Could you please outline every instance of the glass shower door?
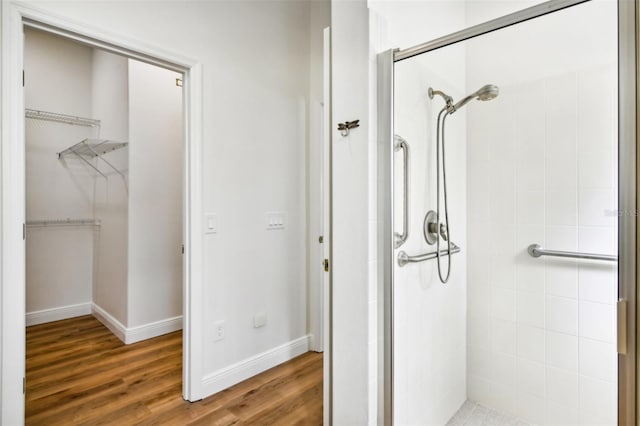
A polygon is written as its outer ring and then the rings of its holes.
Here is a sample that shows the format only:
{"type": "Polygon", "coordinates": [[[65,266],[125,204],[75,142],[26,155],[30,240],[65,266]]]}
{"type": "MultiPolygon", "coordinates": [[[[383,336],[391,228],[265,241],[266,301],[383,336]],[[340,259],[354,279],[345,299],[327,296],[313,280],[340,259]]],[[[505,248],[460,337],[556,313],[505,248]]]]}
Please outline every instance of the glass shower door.
{"type": "Polygon", "coordinates": [[[396,425],[481,424],[612,425],[617,423],[617,396],[616,304],[618,297],[618,105],[617,10],[615,2],[592,1],[394,63],[393,133],[407,141],[411,154],[409,167],[404,166],[399,152],[393,157],[393,229],[404,229],[404,171],[408,170],[408,236],[405,243],[394,251],[394,258],[417,260],[411,263],[396,262],[393,268],[393,420],[396,425]],[[416,256],[437,251],[425,240],[427,211],[436,210],[440,194],[440,223],[445,224],[443,156],[445,165],[449,231],[440,237],[440,250],[447,250],[447,238],[462,249],[459,253],[441,256],[439,275],[437,259],[416,256]],[[485,103],[478,94],[462,106],[459,100],[490,83],[499,87],[499,95],[485,103]],[[444,108],[446,120],[438,137],[438,115],[444,108]],[[440,279],[451,261],[451,278],[445,283],[440,279]],[[430,87],[445,94],[428,97],[430,87]],[[583,253],[603,256],[584,258],[583,253]]]}

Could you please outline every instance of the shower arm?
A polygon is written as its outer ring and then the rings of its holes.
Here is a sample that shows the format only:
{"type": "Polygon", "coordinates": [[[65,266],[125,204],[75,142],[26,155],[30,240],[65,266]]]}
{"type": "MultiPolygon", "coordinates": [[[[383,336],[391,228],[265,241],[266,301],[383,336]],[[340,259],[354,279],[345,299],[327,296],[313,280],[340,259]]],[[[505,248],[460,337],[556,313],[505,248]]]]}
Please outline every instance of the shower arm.
{"type": "Polygon", "coordinates": [[[446,109],[448,110],[452,107],[453,103],[453,98],[445,93],[439,90],[435,90],[430,87],[428,90],[428,95],[430,99],[433,99],[435,95],[437,95],[441,96],[444,100],[446,104],[446,109]]]}

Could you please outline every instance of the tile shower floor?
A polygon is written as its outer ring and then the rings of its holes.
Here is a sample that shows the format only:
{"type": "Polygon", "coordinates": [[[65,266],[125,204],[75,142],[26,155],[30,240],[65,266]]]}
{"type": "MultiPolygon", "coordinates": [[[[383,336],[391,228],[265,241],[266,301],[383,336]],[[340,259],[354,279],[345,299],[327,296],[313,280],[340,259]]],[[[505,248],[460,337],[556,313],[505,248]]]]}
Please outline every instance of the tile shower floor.
{"type": "Polygon", "coordinates": [[[455,414],[451,420],[447,423],[447,426],[528,426],[528,424],[515,417],[503,414],[478,404],[472,401],[467,400],[455,414]]]}

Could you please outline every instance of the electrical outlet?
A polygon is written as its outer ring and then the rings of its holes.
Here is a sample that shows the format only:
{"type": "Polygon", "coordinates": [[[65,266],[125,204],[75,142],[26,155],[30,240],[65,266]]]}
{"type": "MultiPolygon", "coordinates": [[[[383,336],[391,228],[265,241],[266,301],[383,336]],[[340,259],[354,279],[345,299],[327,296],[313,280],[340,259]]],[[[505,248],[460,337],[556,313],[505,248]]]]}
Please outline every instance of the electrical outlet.
{"type": "Polygon", "coordinates": [[[259,313],[255,315],[254,316],[254,328],[257,328],[262,327],[267,324],[267,317],[266,313],[259,313]]]}
{"type": "Polygon", "coordinates": [[[225,321],[218,321],[214,323],[214,341],[219,341],[224,339],[225,335],[225,321]]]}

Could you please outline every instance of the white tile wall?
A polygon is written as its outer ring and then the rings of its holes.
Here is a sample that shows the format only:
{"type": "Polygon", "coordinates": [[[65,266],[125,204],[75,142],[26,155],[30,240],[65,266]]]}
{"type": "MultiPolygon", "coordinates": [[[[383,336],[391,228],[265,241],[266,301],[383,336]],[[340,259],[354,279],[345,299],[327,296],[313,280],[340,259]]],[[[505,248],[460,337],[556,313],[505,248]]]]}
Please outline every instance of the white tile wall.
{"type": "MultiPolygon", "coordinates": [[[[545,275],[546,285],[546,295],[555,296],[574,299],[578,297],[578,269],[574,262],[564,262],[564,264],[551,262],[547,262],[546,265],[545,275]]],[[[599,282],[597,286],[601,286],[599,282]]],[[[553,247],[559,247],[554,245],[553,245],[553,247]]]]}
{"type": "MultiPolygon", "coordinates": [[[[516,362],[514,329],[515,309],[514,268],[508,269],[509,264],[489,265],[489,253],[470,263],[466,263],[466,253],[453,255],[450,281],[443,285],[439,280],[435,260],[401,267],[396,266],[394,272],[394,377],[394,423],[400,425],[444,425],[466,400],[467,382],[467,362],[486,377],[494,378],[493,383],[505,383],[511,386],[515,383],[516,362]],[[499,360],[491,356],[489,336],[492,327],[500,328],[502,334],[493,343],[506,351],[499,360]],[[466,358],[466,339],[476,342],[479,348],[472,357],[466,358]],[[477,278],[475,288],[466,288],[467,266],[477,278]],[[474,309],[466,310],[467,291],[474,293],[474,309]],[[466,313],[479,320],[473,323],[473,331],[467,333],[466,313]],[[490,270],[500,272],[491,276],[496,282],[495,286],[490,285],[490,270]],[[492,307],[499,315],[493,318],[488,315],[492,307]],[[506,319],[502,324],[489,319],[506,319]]],[[[436,247],[427,245],[422,236],[423,219],[426,212],[436,208],[435,169],[435,119],[444,102],[439,98],[430,100],[425,92],[429,86],[450,92],[458,99],[464,91],[464,87],[457,87],[432,68],[421,62],[423,58],[396,64],[395,101],[395,131],[409,142],[411,156],[410,179],[410,214],[409,239],[400,249],[412,255],[434,251],[436,247]]],[[[447,137],[447,165],[458,169],[447,174],[449,213],[452,241],[463,247],[467,246],[466,165],[465,113],[448,118],[447,137]]],[[[439,53],[444,69],[456,69],[464,64],[464,49],[460,46],[448,52],[439,53]]],[[[395,158],[397,168],[395,194],[402,195],[402,157],[399,152],[395,158]]],[[[510,250],[516,244],[513,238],[497,240],[494,251],[510,250]]],[[[485,210],[473,220],[489,220],[489,205],[483,205],[480,210],[485,210]]],[[[400,196],[393,201],[397,219],[402,217],[400,196]]],[[[513,204],[512,220],[515,220],[515,204],[513,204]]],[[[398,230],[402,225],[399,219],[395,225],[398,230]]],[[[446,272],[447,262],[444,258],[442,265],[446,272]]],[[[485,233],[488,227],[481,227],[485,233]]]]}
{"type": "Polygon", "coordinates": [[[509,86],[500,86],[500,96],[493,102],[468,110],[468,212],[482,212],[468,217],[468,397],[488,407],[513,414],[528,423],[555,425],[614,424],[616,413],[616,374],[615,327],[616,269],[613,265],[561,259],[533,259],[526,252],[527,245],[535,242],[559,250],[576,250],[609,254],[615,253],[617,224],[610,212],[616,208],[616,192],[615,77],[611,68],[602,66],[509,86]],[[498,121],[509,126],[503,133],[493,130],[498,121]],[[490,170],[475,163],[489,163],[490,170]]]}
{"type": "Polygon", "coordinates": [[[547,399],[546,410],[546,415],[547,423],[551,425],[574,426],[579,425],[578,415],[578,411],[577,407],[571,406],[569,407],[565,405],[552,402],[547,399]]]}
{"type": "Polygon", "coordinates": [[[546,334],[546,361],[547,365],[561,368],[567,371],[576,372],[578,371],[578,340],[577,336],[566,334],[547,331],[546,334]]]}
{"type": "Polygon", "coordinates": [[[546,395],[548,400],[566,407],[577,408],[578,404],[578,376],[575,372],[571,372],[563,369],[547,366],[546,371],[547,382],[546,395]]]}
{"type": "Polygon", "coordinates": [[[529,361],[524,359],[519,359],[517,364],[518,384],[518,388],[524,392],[541,397],[545,397],[545,365],[542,363],[529,361]]]}
{"type": "Polygon", "coordinates": [[[543,362],[545,358],[544,347],[544,330],[540,328],[524,325],[519,325],[517,331],[517,354],[519,358],[540,362],[543,362]]]}
{"type": "Polygon", "coordinates": [[[540,328],[544,327],[545,317],[545,304],[544,295],[540,293],[528,293],[524,291],[517,291],[517,322],[520,324],[526,324],[535,327],[540,328]]]}
{"type": "Polygon", "coordinates": [[[617,400],[617,390],[615,382],[598,380],[587,376],[580,376],[579,381],[579,419],[581,425],[613,425],[617,424],[616,408],[617,400]]]}
{"type": "MultiPolygon", "coordinates": [[[[491,328],[486,331],[491,333],[487,335],[487,339],[491,341],[491,351],[512,355],[516,355],[516,326],[514,322],[497,319],[490,319],[491,324],[491,328]]],[[[471,332],[476,332],[476,328],[471,328],[471,332]]]]}
{"type": "Polygon", "coordinates": [[[545,423],[545,399],[528,393],[518,388],[517,395],[517,404],[516,411],[519,417],[520,417],[530,424],[540,425],[545,423]]]}
{"type": "Polygon", "coordinates": [[[616,278],[617,274],[615,265],[581,265],[578,270],[579,282],[579,295],[581,300],[590,301],[608,304],[612,304],[616,302],[617,286],[616,278]]]}
{"type": "Polygon", "coordinates": [[[573,335],[577,335],[578,325],[578,302],[573,299],[564,298],[552,296],[548,296],[546,300],[546,329],[573,335]]]}

